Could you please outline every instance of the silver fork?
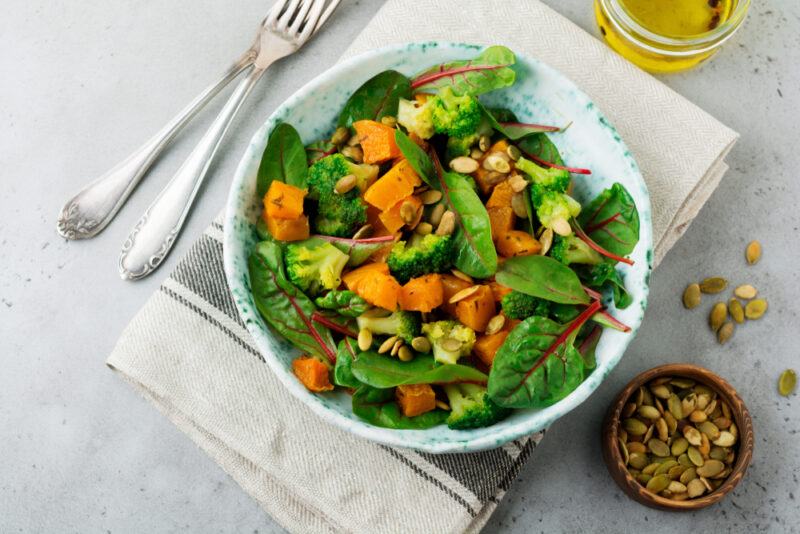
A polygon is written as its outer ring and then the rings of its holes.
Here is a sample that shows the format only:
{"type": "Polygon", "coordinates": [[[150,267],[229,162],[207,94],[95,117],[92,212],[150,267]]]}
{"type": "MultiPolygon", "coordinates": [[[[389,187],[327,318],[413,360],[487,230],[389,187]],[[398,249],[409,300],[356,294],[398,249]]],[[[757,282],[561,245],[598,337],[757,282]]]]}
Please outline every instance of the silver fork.
{"type": "Polygon", "coordinates": [[[124,242],[119,259],[119,274],[124,279],[140,279],[154,271],[164,260],[180,231],[199,188],[207,172],[213,157],[223,137],[240,107],[255,85],[272,63],[295,52],[323,25],[338,5],[340,0],[278,0],[262,25],[259,36],[258,52],[249,73],[236,87],[233,93],[201,140],[171,180],[145,212],[124,242]]]}

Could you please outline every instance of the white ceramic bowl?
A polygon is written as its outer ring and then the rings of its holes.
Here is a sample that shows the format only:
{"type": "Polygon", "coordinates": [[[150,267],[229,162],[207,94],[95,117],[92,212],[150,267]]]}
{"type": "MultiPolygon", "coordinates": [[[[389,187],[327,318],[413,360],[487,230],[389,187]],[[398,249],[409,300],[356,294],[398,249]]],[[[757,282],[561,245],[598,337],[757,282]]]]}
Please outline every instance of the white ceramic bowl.
{"type": "Polygon", "coordinates": [[[299,354],[287,342],[268,328],[256,309],[250,290],[247,259],[257,240],[254,229],[262,207],[255,193],[257,169],[268,135],[279,120],[289,122],[297,129],[305,143],[329,136],[334,128],[336,117],[350,94],[369,78],[383,70],[394,69],[409,75],[435,64],[476,55],[482,47],[444,42],[429,42],[394,46],[369,52],[335,65],[300,89],[274,112],[252,138],[237,169],[228,198],[224,226],[224,261],[227,280],[241,317],[269,366],[289,391],[321,418],[320,424],[332,424],[356,435],[379,443],[437,453],[474,451],[497,447],[510,441],[546,428],[588,398],[618,362],[640,326],[646,306],[652,259],[652,233],[649,194],[635,161],[615,130],[586,95],[564,76],[537,60],[517,54],[517,80],[513,87],[485,95],[482,99],[490,105],[510,108],[525,122],[560,124],[573,122],[566,131],[552,136],[566,163],[592,169],[591,176],[575,176],[574,196],[583,204],[614,182],[621,182],[633,196],[640,215],[640,240],[631,257],[636,262],[632,267],[622,266],[625,282],[634,301],[626,310],[616,310],[610,302],[610,312],[633,329],[631,333],[605,330],[596,351],[597,368],[574,392],[554,405],[543,409],[519,410],[503,422],[490,427],[464,431],[449,430],[445,425],[426,430],[394,430],[373,426],[358,418],[351,412],[351,397],[342,391],[319,395],[308,392],[291,372],[291,361],[299,354]]]}

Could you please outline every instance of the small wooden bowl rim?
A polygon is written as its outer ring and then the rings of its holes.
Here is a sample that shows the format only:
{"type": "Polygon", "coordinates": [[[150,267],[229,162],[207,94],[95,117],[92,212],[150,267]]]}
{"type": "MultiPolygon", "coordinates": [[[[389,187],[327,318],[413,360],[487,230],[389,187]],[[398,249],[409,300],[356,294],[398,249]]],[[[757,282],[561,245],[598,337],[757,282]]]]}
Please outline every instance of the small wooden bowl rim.
{"type": "Polygon", "coordinates": [[[696,365],[674,363],[656,367],[641,373],[629,382],[619,393],[607,412],[603,427],[602,446],[604,460],[612,477],[628,496],[641,503],[653,508],[672,511],[688,511],[702,509],[718,502],[737,486],[743,477],[751,461],[754,448],[754,436],[751,417],[743,401],[734,388],[724,379],[707,369],[696,365]],[[739,432],[739,451],[731,473],[717,489],[706,495],[693,499],[682,501],[676,501],[659,496],[648,491],[629,473],[623,461],[618,444],[618,434],[622,409],[635,390],[644,384],[665,374],[693,379],[714,389],[729,405],[739,432]]]}

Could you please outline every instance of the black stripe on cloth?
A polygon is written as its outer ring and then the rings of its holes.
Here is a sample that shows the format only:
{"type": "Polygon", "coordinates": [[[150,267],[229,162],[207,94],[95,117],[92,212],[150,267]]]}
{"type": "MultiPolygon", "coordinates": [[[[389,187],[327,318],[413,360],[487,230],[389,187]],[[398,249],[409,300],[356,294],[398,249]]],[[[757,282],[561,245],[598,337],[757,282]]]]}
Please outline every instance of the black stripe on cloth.
{"type": "MultiPolygon", "coordinates": [[[[529,439],[521,451],[514,464],[500,483],[499,486],[503,491],[507,491],[518,475],[522,467],[530,456],[537,445],[533,439],[529,439]]],[[[543,434],[546,431],[542,431],[543,434]]]]}
{"type": "Polygon", "coordinates": [[[215,221],[213,222],[212,222],[211,226],[221,231],[224,231],[223,226],[222,224],[215,221]]]}
{"type": "Polygon", "coordinates": [[[384,445],[378,445],[383,449],[399,460],[414,471],[417,474],[441,490],[455,501],[463,506],[472,517],[476,517],[477,513],[467,501],[457,493],[446,486],[442,482],[426,472],[420,467],[394,449],[384,445]]]}
{"type": "Polygon", "coordinates": [[[248,344],[232,331],[194,304],[190,302],[185,298],[167,287],[161,286],[160,290],[174,300],[188,308],[224,333],[236,343],[249,352],[257,357],[260,361],[265,362],[265,360],[259,351],[252,348],[248,344]]]}
{"type": "Polygon", "coordinates": [[[205,300],[244,327],[228,288],[224,271],[223,258],[223,245],[218,241],[204,234],[190,249],[185,258],[181,260],[171,276],[175,280],[205,300]]]}
{"type": "Polygon", "coordinates": [[[510,470],[514,469],[515,461],[502,447],[491,450],[472,453],[450,454],[434,454],[419,452],[420,456],[452,477],[470,491],[483,503],[487,502],[496,493],[498,488],[510,470]]]}

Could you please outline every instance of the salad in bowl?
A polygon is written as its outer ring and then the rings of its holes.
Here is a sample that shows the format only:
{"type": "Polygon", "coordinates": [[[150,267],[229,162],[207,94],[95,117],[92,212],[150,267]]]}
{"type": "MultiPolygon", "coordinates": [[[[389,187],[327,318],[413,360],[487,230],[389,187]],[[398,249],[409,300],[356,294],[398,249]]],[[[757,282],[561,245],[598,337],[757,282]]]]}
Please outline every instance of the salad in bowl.
{"type": "MultiPolygon", "coordinates": [[[[575,160],[574,142],[558,147],[586,118],[530,121],[530,108],[507,96],[521,79],[529,87],[532,73],[509,48],[496,46],[442,58],[410,73],[404,60],[395,67],[372,71],[339,99],[334,124],[308,132],[309,113],[277,112],[260,133],[263,149],[249,149],[257,161],[242,162],[251,171],[230,197],[239,209],[246,197],[248,208],[226,221],[226,248],[230,231],[245,235],[235,242],[235,262],[226,249],[226,270],[240,313],[270,362],[290,389],[322,415],[333,415],[334,423],[387,444],[412,446],[436,452],[487,448],[542,428],[572,398],[572,407],[588,396],[618,359],[642,318],[650,258],[649,202],[632,158],[628,163],[636,181],[599,178],[587,164],[575,160]],[[534,425],[528,421],[537,413],[551,413],[534,425]]],[[[601,117],[617,148],[625,146],[601,117]]],[[[598,116],[590,101],[586,109],[598,116]]]]}

